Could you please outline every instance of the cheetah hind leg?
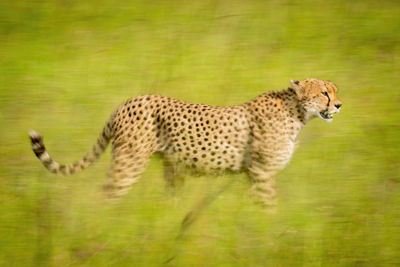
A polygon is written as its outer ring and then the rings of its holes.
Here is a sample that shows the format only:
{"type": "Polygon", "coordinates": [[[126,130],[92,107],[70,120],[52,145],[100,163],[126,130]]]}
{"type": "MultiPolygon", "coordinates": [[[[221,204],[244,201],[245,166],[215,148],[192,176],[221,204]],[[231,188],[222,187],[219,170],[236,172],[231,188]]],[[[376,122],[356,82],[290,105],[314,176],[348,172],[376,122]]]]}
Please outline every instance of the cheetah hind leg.
{"type": "Polygon", "coordinates": [[[183,173],[179,171],[179,167],[177,164],[173,164],[173,163],[166,159],[165,158],[163,162],[164,174],[164,178],[166,182],[166,187],[169,192],[173,193],[177,190],[175,189],[182,187],[184,183],[184,177],[183,173]]]}
{"type": "Polygon", "coordinates": [[[145,151],[140,151],[131,149],[129,150],[125,150],[114,152],[111,167],[108,176],[107,180],[103,187],[103,192],[107,199],[117,199],[127,193],[127,191],[131,188],[132,184],[136,183],[140,179],[141,175],[144,171],[152,153],[145,151]]]}

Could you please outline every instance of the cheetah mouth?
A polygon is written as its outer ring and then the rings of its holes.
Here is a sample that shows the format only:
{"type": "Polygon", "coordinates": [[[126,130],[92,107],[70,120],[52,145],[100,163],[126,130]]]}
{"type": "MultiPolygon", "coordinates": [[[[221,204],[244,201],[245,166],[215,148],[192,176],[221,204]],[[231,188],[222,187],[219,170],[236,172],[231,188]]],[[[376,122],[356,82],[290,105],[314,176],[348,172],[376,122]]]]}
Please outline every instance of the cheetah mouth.
{"type": "Polygon", "coordinates": [[[325,110],[321,112],[319,112],[320,119],[321,117],[324,120],[329,122],[332,121],[333,117],[332,114],[329,113],[325,110]]]}

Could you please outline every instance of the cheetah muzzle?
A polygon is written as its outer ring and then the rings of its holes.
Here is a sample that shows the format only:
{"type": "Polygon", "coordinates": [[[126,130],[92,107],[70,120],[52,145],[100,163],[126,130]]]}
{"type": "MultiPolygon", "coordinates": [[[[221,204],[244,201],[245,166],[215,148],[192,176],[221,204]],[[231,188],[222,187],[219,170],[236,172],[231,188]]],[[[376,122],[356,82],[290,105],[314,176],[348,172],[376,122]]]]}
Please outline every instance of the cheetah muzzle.
{"type": "Polygon", "coordinates": [[[332,114],[329,114],[327,110],[322,111],[324,112],[319,112],[319,116],[320,115],[322,119],[329,121],[331,121],[333,118],[332,114]]]}

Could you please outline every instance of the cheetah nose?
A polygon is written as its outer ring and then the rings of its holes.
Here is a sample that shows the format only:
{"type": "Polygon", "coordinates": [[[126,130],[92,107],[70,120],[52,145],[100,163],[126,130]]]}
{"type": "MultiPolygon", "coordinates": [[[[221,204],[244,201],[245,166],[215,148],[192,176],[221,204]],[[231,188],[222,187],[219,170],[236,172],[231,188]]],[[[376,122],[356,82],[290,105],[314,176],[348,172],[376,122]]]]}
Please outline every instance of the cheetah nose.
{"type": "Polygon", "coordinates": [[[335,107],[338,109],[343,105],[341,104],[335,104],[335,107]]]}

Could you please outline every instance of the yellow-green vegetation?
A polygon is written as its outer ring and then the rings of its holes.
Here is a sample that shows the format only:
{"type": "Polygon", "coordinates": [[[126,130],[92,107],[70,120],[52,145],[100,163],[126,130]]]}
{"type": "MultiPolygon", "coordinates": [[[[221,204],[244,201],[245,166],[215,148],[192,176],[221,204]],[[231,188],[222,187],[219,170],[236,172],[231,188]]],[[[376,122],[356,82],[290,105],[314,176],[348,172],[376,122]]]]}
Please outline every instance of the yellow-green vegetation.
{"type": "Polygon", "coordinates": [[[116,1],[97,0],[93,1],[0,1],[0,266],[159,266],[173,254],[170,266],[392,266],[400,264],[400,15],[399,1],[340,0],[264,1],[116,1]],[[108,150],[96,165],[81,173],[68,177],[57,177],[47,172],[34,156],[29,146],[27,131],[34,128],[44,135],[48,150],[57,161],[66,162],[77,160],[90,148],[112,111],[127,98],[142,94],[157,93],[188,101],[218,105],[232,105],[242,103],[266,91],[287,88],[290,79],[302,79],[310,77],[332,80],[337,84],[343,105],[341,113],[329,124],[317,119],[308,124],[300,135],[300,145],[291,162],[277,177],[279,204],[276,214],[269,214],[253,203],[248,192],[249,184],[244,175],[232,176],[237,180],[210,205],[179,241],[175,241],[183,216],[202,199],[232,178],[231,173],[221,177],[189,177],[182,189],[172,196],[165,191],[160,160],[154,157],[143,176],[126,197],[112,205],[102,202],[100,188],[105,179],[110,158],[108,150]]]}

